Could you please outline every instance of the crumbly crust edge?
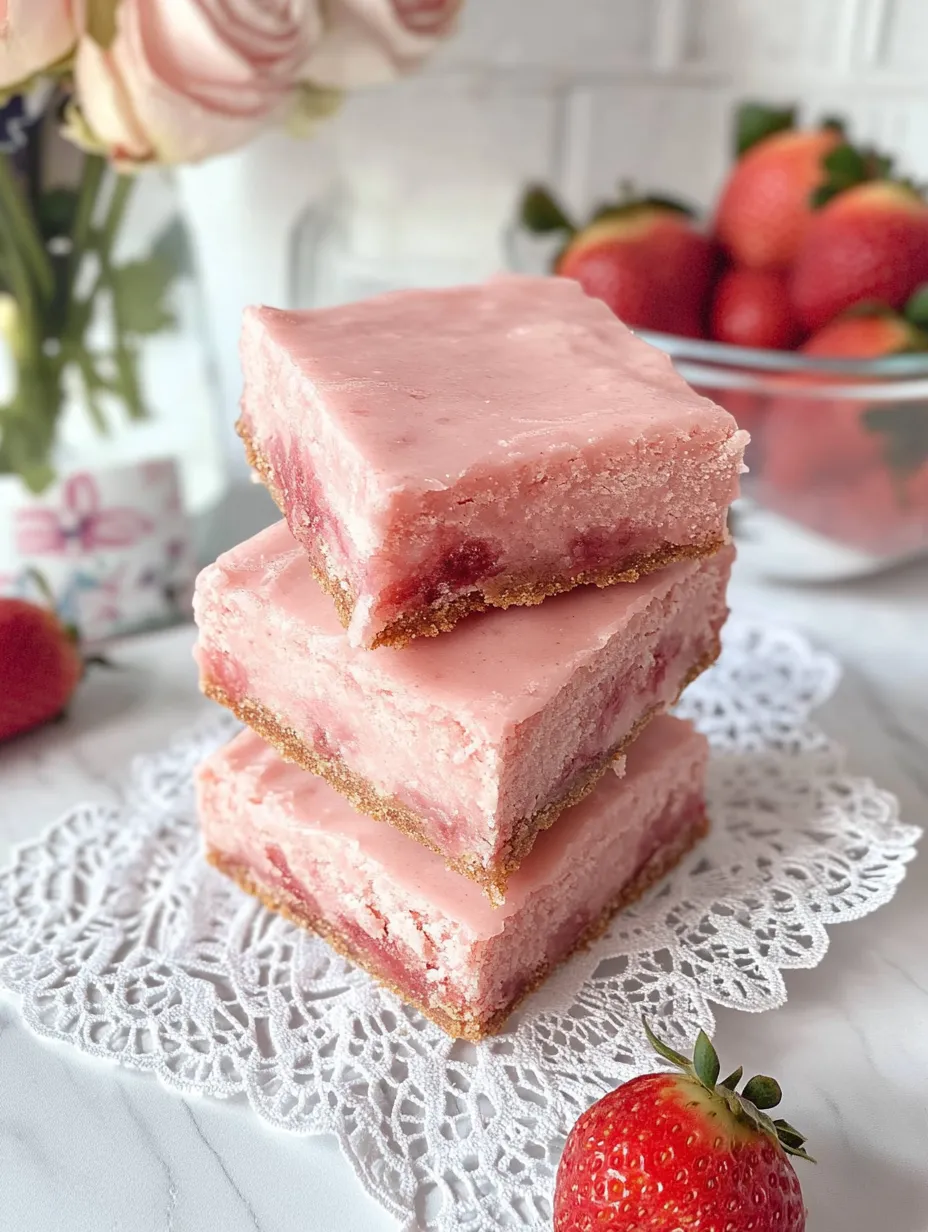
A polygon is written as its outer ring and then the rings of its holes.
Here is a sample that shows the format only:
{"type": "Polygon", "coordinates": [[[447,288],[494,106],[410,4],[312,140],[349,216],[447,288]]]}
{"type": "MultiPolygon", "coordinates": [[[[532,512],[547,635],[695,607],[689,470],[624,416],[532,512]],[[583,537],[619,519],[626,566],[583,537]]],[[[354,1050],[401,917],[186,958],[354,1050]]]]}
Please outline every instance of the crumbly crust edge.
{"type": "MultiPolygon", "coordinates": [[[[204,694],[225,707],[289,761],[324,779],[358,811],[388,824],[434,851],[445,860],[449,869],[479,883],[494,906],[503,904],[508,880],[531,850],[540,832],[550,827],[565,810],[580,802],[592,791],[615,759],[623,755],[661,708],[655,706],[641,716],[623,741],[580,775],[559,798],[518,822],[501,860],[488,869],[472,855],[449,860],[443,851],[425,836],[423,818],[394,797],[382,794],[370,781],[350,769],[339,756],[323,756],[307,744],[296,731],[258,701],[248,698],[237,701],[204,673],[200,683],[204,694]]],[[[687,673],[678,695],[717,659],[721,643],[716,639],[715,644],[687,673]]]]}
{"type": "MultiPolygon", "coordinates": [[[[618,568],[611,566],[572,574],[531,578],[492,579],[492,587],[453,597],[445,602],[402,614],[377,633],[369,648],[375,649],[381,646],[402,647],[418,637],[439,635],[450,631],[463,617],[489,609],[538,605],[546,599],[584,585],[593,585],[602,588],[621,583],[633,583],[643,576],[681,561],[709,557],[726,545],[729,539],[723,535],[692,545],[667,545],[658,551],[629,558],[618,568]]],[[[348,584],[330,573],[320,546],[314,548],[303,543],[313,575],[320,586],[332,599],[342,625],[348,628],[357,599],[348,584]]],[[[248,463],[257,474],[281,511],[285,512],[285,503],[275,481],[273,467],[257,446],[244,419],[240,417],[235,428],[243,442],[248,463]]]]}

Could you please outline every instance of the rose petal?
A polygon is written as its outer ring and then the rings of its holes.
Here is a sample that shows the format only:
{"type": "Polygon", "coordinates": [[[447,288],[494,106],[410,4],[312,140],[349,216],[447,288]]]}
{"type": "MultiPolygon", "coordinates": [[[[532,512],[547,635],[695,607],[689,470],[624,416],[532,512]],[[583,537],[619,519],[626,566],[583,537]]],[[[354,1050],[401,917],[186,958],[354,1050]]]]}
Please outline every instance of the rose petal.
{"type": "Polygon", "coordinates": [[[249,111],[205,105],[164,80],[149,55],[149,28],[145,20],[151,0],[124,0],[120,13],[120,29],[111,52],[119,65],[136,114],[158,158],[165,162],[195,161],[236,147],[251,139],[275,113],[283,108],[284,96],[280,91],[268,99],[243,98],[249,111]]]}
{"type": "Polygon", "coordinates": [[[0,0],[0,88],[5,88],[24,81],[62,59],[75,44],[76,33],[70,0],[0,0]]]}
{"type": "Polygon", "coordinates": [[[394,0],[331,0],[326,9],[327,19],[322,41],[304,67],[304,76],[315,83],[338,89],[352,89],[393,80],[399,74],[411,71],[435,48],[439,40],[453,29],[461,0],[444,0],[445,15],[438,21],[437,2],[429,8],[428,30],[422,29],[424,4],[419,0],[414,4],[404,3],[400,14],[394,0]],[[413,7],[419,12],[418,20],[413,20],[413,7]]]}
{"type": "Polygon", "coordinates": [[[152,156],[152,150],[136,115],[112,53],[104,51],[93,39],[86,35],[79,40],[74,69],[77,93],[83,118],[97,140],[110,152],[118,152],[120,157],[142,161],[152,156]]]}

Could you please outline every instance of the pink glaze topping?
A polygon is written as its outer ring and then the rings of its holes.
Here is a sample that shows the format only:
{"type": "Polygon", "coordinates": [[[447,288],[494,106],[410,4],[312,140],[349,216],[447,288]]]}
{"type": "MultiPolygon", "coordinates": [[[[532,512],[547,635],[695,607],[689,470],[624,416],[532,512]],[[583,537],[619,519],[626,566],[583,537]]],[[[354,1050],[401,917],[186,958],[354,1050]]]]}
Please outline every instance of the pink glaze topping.
{"type": "Polygon", "coordinates": [[[682,443],[699,435],[717,443],[735,436],[735,422],[727,412],[694,392],[676,373],[669,358],[632,334],[603,303],[585,295],[578,283],[570,279],[505,276],[480,285],[392,293],[342,307],[313,311],[286,311],[265,307],[246,309],[241,354],[246,375],[245,410],[258,410],[266,393],[264,352],[271,347],[288,372],[281,380],[292,393],[301,387],[305,398],[337,425],[337,446],[364,459],[368,482],[384,491],[413,488],[425,492],[451,486],[470,471],[578,451],[583,454],[674,436],[682,443]]]}
{"type": "MultiPolygon", "coordinates": [[[[466,620],[444,637],[417,640],[402,649],[382,648],[372,652],[350,645],[330,600],[315,581],[285,522],[281,521],[219,557],[198,578],[195,609],[206,643],[223,648],[223,593],[248,594],[248,605],[237,604],[236,622],[247,616],[249,629],[259,628],[263,613],[275,612],[275,643],[297,646],[351,673],[361,687],[406,696],[417,711],[424,705],[464,718],[491,739],[498,739],[514,726],[540,711],[587,663],[656,599],[665,597],[682,582],[703,573],[718,574],[723,590],[734,551],[726,547],[707,560],[683,561],[632,583],[606,588],[582,587],[537,606],[494,610],[466,620]]],[[[714,608],[694,613],[694,623],[703,624],[714,608]]]]}
{"type": "MultiPolygon", "coordinates": [[[[225,816],[218,795],[201,792],[201,815],[208,842],[226,853],[235,853],[260,865],[266,840],[285,842],[292,868],[327,865],[326,880],[331,886],[334,868],[342,885],[362,887],[367,911],[379,903],[392,927],[400,929],[399,904],[413,909],[420,928],[442,921],[463,929],[470,942],[484,942],[509,929],[506,924],[547,894],[569,894],[580,901],[602,889],[614,894],[635,871],[640,858],[642,817],[657,815],[667,802],[669,780],[678,799],[698,799],[702,794],[707,749],[706,740],[685,722],[664,715],[653,722],[629,751],[624,779],[611,772],[569,816],[541,835],[530,855],[509,882],[505,904],[494,909],[477,885],[446,869],[441,858],[393,829],[359,814],[325,782],[288,763],[250,731],[244,731],[203,765],[201,782],[219,784],[232,805],[225,816]],[[627,867],[616,867],[616,838],[627,830],[630,836],[627,867]],[[603,849],[612,852],[613,864],[596,859],[603,849]]],[[[543,951],[546,938],[535,936],[535,945],[543,951]]],[[[319,888],[310,882],[307,887],[312,894],[319,888]]]]}

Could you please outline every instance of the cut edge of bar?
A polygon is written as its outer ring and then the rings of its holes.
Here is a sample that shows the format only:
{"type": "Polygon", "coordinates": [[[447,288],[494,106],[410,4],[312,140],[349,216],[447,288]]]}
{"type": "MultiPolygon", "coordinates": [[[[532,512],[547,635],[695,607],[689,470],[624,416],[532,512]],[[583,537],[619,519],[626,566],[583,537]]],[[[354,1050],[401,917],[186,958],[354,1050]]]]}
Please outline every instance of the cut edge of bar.
{"type": "Polygon", "coordinates": [[[258,882],[246,866],[225,856],[218,848],[208,847],[205,854],[209,863],[269,909],[297,926],[315,932],[341,956],[364,970],[379,983],[421,1013],[451,1037],[476,1042],[499,1033],[507,1020],[523,1001],[539,988],[556,969],[603,934],[615,916],[642,896],[673,869],[708,833],[711,824],[704,812],[695,824],[686,828],[673,844],[658,851],[638,870],[594,921],[584,929],[567,953],[555,962],[544,963],[531,975],[512,1001],[486,1020],[460,1014],[440,1006],[428,1006],[410,997],[394,982],[380,975],[375,964],[358,954],[339,931],[324,920],[310,915],[295,897],[277,888],[272,889],[258,882]]]}
{"type": "MultiPolygon", "coordinates": [[[[382,823],[389,824],[412,839],[427,847],[445,860],[449,869],[478,883],[494,906],[503,904],[508,880],[530,852],[539,834],[552,826],[562,813],[588,796],[614,761],[628,750],[650,721],[665,709],[657,705],[642,715],[619,745],[591,767],[562,796],[516,824],[514,834],[524,827],[525,832],[517,844],[514,840],[502,864],[488,869],[471,856],[451,860],[422,833],[423,820],[414,811],[394,798],[378,791],[370,781],[350,769],[340,757],[323,757],[305,743],[294,729],[288,726],[266,707],[252,699],[234,700],[220,684],[207,678],[204,672],[200,680],[201,691],[208,697],[223,706],[276,749],[283,758],[322,778],[349,801],[356,810],[382,823]]],[[[687,672],[677,696],[717,659],[722,647],[717,637],[713,646],[687,672]]]]}
{"type": "MultiPolygon", "coordinates": [[[[493,608],[505,609],[514,606],[535,606],[547,599],[585,585],[607,588],[612,585],[634,583],[641,577],[685,560],[705,559],[714,555],[731,541],[726,534],[694,545],[667,545],[659,551],[632,557],[619,567],[611,566],[564,576],[513,581],[504,590],[489,592],[478,590],[455,597],[439,606],[432,605],[397,617],[376,634],[369,648],[373,650],[383,646],[400,648],[419,637],[440,635],[449,632],[464,617],[493,608]]],[[[348,628],[357,600],[349,586],[332,575],[326,567],[321,552],[301,543],[316,581],[332,599],[340,622],[348,628]]],[[[248,464],[255,471],[283,514],[285,502],[274,480],[273,468],[258,448],[242,417],[236,422],[236,431],[242,440],[248,464]]]]}

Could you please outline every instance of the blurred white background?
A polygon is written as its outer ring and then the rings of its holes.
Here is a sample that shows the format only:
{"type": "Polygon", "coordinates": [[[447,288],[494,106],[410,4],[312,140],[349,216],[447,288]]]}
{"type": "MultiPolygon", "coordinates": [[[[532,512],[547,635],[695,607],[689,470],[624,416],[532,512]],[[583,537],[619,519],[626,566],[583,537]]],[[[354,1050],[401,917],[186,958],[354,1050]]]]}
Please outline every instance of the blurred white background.
{"type": "Polygon", "coordinates": [[[307,143],[274,133],[236,155],[182,172],[182,191],[195,232],[220,370],[225,441],[231,465],[240,474],[245,466],[232,430],[238,393],[237,337],[241,307],[250,302],[286,303],[291,232],[300,214],[334,182],[347,183],[370,208],[364,243],[446,251],[451,264],[470,266],[476,279],[501,266],[500,235],[521,183],[536,176],[552,183],[575,209],[612,190],[619,176],[631,176],[641,188],[679,193],[699,204],[708,203],[729,159],[729,130],[733,103],[747,96],[773,101],[801,100],[806,115],[845,114],[856,136],[890,147],[907,170],[928,178],[928,3],[924,0],[466,0],[460,32],[420,76],[349,99],[342,112],[307,143]]]}

